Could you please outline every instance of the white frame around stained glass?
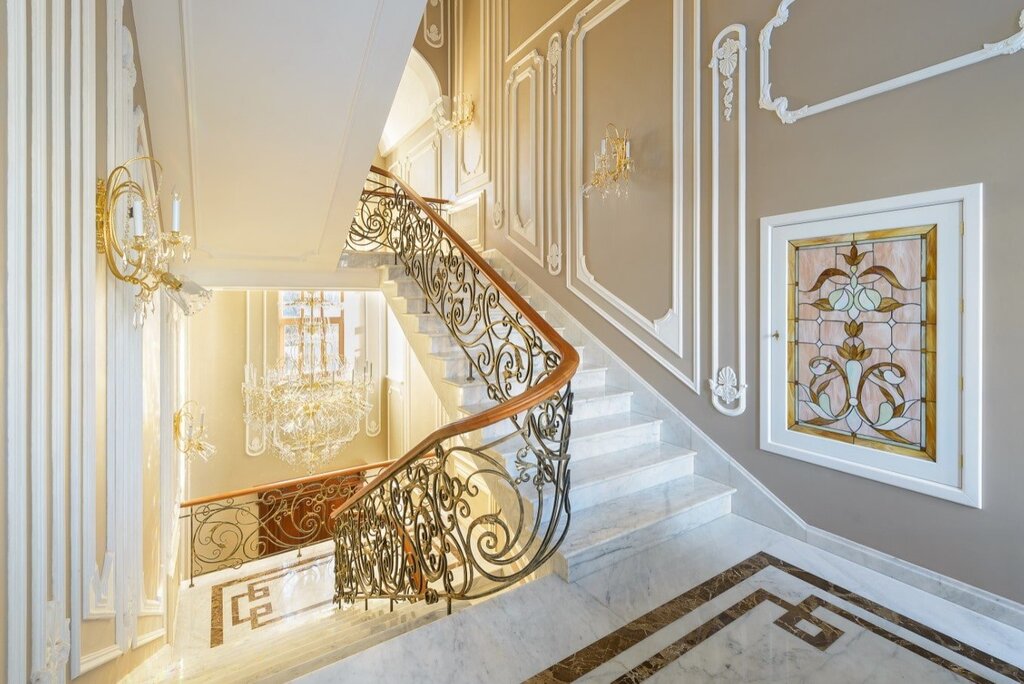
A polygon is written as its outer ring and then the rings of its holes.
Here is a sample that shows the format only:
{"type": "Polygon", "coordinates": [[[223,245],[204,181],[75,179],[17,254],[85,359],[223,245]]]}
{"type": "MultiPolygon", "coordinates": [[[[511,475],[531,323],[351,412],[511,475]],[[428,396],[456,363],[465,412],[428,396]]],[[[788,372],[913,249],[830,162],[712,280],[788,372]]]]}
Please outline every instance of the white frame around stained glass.
{"type": "Polygon", "coordinates": [[[982,186],[974,185],[784,215],[762,219],[761,374],[761,449],[975,507],[981,507],[981,288],[982,186]],[[851,236],[866,240],[893,231],[912,232],[933,226],[937,247],[934,257],[933,334],[934,369],[931,424],[933,442],[919,454],[868,440],[842,440],[825,432],[798,428],[792,411],[795,371],[790,365],[790,343],[797,341],[796,315],[792,313],[792,260],[795,246],[834,241],[841,244],[851,236]]]}

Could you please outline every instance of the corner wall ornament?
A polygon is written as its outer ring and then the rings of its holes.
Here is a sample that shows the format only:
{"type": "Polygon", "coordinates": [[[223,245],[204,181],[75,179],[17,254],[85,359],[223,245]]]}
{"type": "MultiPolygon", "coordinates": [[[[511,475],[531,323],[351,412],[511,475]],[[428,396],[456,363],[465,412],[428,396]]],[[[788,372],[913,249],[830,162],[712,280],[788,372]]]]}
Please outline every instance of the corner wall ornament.
{"type": "Polygon", "coordinates": [[[556,32],[550,37],[548,45],[547,60],[549,65],[551,90],[552,95],[557,95],[559,86],[559,64],[562,52],[561,34],[556,32]]]}
{"type": "Polygon", "coordinates": [[[444,42],[445,7],[443,0],[429,0],[423,19],[423,37],[427,45],[433,48],[443,48],[444,42]]]}
{"type": "Polygon", "coordinates": [[[818,104],[803,106],[793,111],[789,109],[789,99],[783,96],[773,98],[771,91],[770,56],[772,35],[775,29],[784,25],[789,19],[790,8],[796,0],[782,0],[775,15],[762,29],[759,40],[761,51],[760,80],[760,108],[775,112],[783,123],[790,124],[806,117],[833,109],[908,85],[934,77],[1002,55],[1010,55],[1024,49],[1024,10],[1020,16],[1018,22],[1019,31],[1002,41],[984,44],[981,49],[847,94],[839,96],[818,104]]]}
{"type": "Polygon", "coordinates": [[[557,274],[561,267],[562,253],[561,246],[556,242],[552,242],[550,246],[547,258],[549,270],[557,274]]]}
{"type": "Polygon", "coordinates": [[[746,83],[746,26],[734,23],[722,30],[712,44],[712,58],[709,67],[723,77],[721,83],[717,77],[712,80],[711,118],[712,174],[711,237],[711,333],[711,366],[713,377],[708,380],[713,407],[722,414],[735,417],[745,413],[746,377],[746,134],[747,108],[746,83]],[[721,226],[721,212],[723,205],[723,186],[734,194],[736,223],[735,228],[735,264],[735,342],[721,346],[720,288],[724,262],[720,254],[721,226]],[[723,128],[735,137],[735,160],[725,167],[731,172],[724,175],[721,156],[723,128]],[[734,354],[736,366],[719,365],[722,356],[734,354]],[[732,121],[734,97],[738,99],[736,122],[732,121]],[[730,124],[723,127],[722,119],[730,124]],[[725,92],[720,99],[720,89],[725,92]]]}
{"type": "Polygon", "coordinates": [[[137,287],[133,325],[139,328],[154,309],[153,296],[161,287],[171,300],[187,315],[197,313],[210,301],[213,293],[186,278],[174,275],[169,269],[179,247],[184,261],[189,261],[191,254],[191,238],[180,233],[180,197],[174,192],[172,203],[172,224],[169,232],[161,229],[159,198],[163,168],[153,157],[136,157],[115,168],[106,179],[97,180],[96,213],[96,242],[98,253],[105,255],[109,270],[118,280],[137,287]],[[134,180],[129,166],[137,162],[151,165],[156,174],[154,190],[148,194],[141,181],[134,180]]]}
{"type": "Polygon", "coordinates": [[[496,229],[502,227],[504,220],[504,209],[503,204],[500,200],[494,201],[492,220],[493,225],[496,229]]]}
{"type": "Polygon", "coordinates": [[[33,672],[31,676],[31,684],[56,684],[64,680],[64,671],[70,655],[71,644],[70,633],[70,621],[65,615],[64,605],[58,601],[49,601],[46,607],[45,614],[45,654],[43,667],[33,672]]]}
{"type": "Polygon", "coordinates": [[[722,84],[724,88],[723,101],[724,115],[725,121],[731,121],[733,109],[734,93],[734,82],[732,77],[738,66],[741,45],[739,40],[732,38],[728,38],[715,50],[712,68],[717,64],[717,69],[722,78],[722,84]]]}

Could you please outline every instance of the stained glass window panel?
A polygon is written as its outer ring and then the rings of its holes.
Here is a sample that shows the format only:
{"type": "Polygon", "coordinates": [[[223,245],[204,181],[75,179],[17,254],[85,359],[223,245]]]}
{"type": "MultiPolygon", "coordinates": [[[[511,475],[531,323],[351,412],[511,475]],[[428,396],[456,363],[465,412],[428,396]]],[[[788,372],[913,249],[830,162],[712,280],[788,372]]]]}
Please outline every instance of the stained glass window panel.
{"type": "Polygon", "coordinates": [[[935,266],[937,230],[934,225],[790,241],[790,330],[788,349],[790,383],[788,428],[851,444],[866,444],[890,452],[935,460],[935,333],[935,266]]]}

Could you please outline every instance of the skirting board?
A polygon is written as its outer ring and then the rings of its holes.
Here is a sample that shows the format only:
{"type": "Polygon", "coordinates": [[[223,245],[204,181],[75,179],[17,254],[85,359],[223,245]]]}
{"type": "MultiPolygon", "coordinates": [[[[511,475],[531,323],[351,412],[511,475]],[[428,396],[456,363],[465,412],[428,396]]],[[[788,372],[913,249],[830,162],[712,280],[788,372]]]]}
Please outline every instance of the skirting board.
{"type": "MultiPolygon", "coordinates": [[[[1024,605],[874,549],[810,525],[781,501],[757,479],[648,383],[633,373],[634,381],[659,402],[663,414],[668,413],[691,430],[693,443],[690,447],[721,462],[713,467],[728,466],[728,473],[710,474],[713,478],[728,477],[730,484],[738,489],[733,505],[734,513],[857,564],[885,574],[904,583],[1014,628],[1024,630],[1024,605]],[[753,498],[752,505],[744,505],[744,496],[753,498]]],[[[497,249],[484,251],[484,257],[497,260],[534,294],[539,294],[551,303],[544,308],[587,333],[593,345],[623,368],[630,367],[557,302],[541,287],[497,249]]]]}

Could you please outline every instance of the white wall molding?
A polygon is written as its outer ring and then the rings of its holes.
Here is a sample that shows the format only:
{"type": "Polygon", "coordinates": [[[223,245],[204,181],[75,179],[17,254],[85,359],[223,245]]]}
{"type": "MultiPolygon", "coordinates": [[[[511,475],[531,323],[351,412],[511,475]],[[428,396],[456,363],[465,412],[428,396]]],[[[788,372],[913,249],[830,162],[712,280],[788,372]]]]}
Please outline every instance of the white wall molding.
{"type": "MultiPolygon", "coordinates": [[[[267,351],[268,347],[267,330],[268,293],[265,289],[255,299],[251,290],[246,290],[245,294],[246,308],[246,364],[254,364],[259,372],[265,376],[268,365],[267,351]],[[259,353],[254,354],[253,346],[254,338],[259,338],[259,353]],[[258,311],[259,315],[253,315],[258,311]]],[[[246,455],[252,457],[261,455],[266,452],[267,444],[265,431],[252,430],[249,424],[245,423],[243,429],[246,455]]]]}
{"type": "Polygon", "coordinates": [[[564,218],[562,197],[560,191],[563,172],[562,155],[562,132],[564,124],[562,114],[562,82],[561,75],[563,68],[561,33],[556,32],[548,39],[547,66],[546,127],[545,136],[547,166],[545,199],[547,234],[546,244],[547,248],[546,265],[550,275],[558,275],[562,272],[564,218]]]}
{"type": "Polygon", "coordinates": [[[496,27],[491,15],[494,10],[493,2],[478,0],[480,5],[479,30],[480,34],[478,63],[480,72],[478,83],[469,84],[465,78],[465,56],[463,46],[467,28],[464,21],[465,5],[468,0],[455,0],[455,33],[461,38],[455,42],[455,86],[452,92],[456,94],[474,94],[475,118],[469,129],[456,134],[456,194],[461,195],[481,187],[491,181],[494,149],[493,140],[493,119],[497,111],[499,74],[491,66],[499,60],[494,59],[496,27]],[[479,140],[479,151],[467,156],[466,136],[471,131],[479,140]]]}
{"type": "Polygon", "coordinates": [[[738,416],[746,409],[746,160],[746,124],[747,118],[746,95],[746,27],[740,24],[733,24],[722,30],[716,37],[711,47],[712,57],[711,138],[712,176],[711,225],[711,377],[708,381],[714,408],[725,415],[738,416]],[[735,196],[730,198],[736,216],[735,238],[736,249],[735,274],[736,299],[735,341],[724,350],[735,353],[732,365],[720,365],[725,356],[721,348],[720,291],[721,278],[730,271],[724,267],[720,251],[723,174],[720,143],[724,126],[736,140],[736,160],[728,167],[735,172],[728,177],[735,196]]]}
{"type": "Polygon", "coordinates": [[[673,175],[677,181],[673,195],[671,301],[667,311],[656,318],[645,315],[600,283],[588,268],[584,245],[583,197],[581,189],[586,181],[585,170],[587,152],[583,147],[583,103],[584,39],[589,31],[612,16],[631,0],[596,0],[578,13],[565,41],[567,67],[565,74],[568,132],[565,137],[565,152],[569,166],[563,192],[568,201],[566,222],[568,226],[566,283],[570,290],[698,394],[701,389],[696,377],[699,371],[699,286],[700,164],[700,69],[703,58],[700,49],[700,0],[693,0],[692,11],[686,12],[686,0],[674,0],[673,7],[673,175]],[[692,96],[691,116],[692,140],[687,137],[686,99],[688,82],[692,96]],[[687,27],[692,31],[692,74],[687,79],[687,27]],[[692,197],[689,217],[684,199],[684,180],[691,181],[692,197]],[[684,271],[689,276],[692,295],[687,302],[684,271]],[[692,244],[686,245],[687,222],[692,230],[692,244]],[[623,323],[628,321],[639,327],[639,333],[623,323]],[[692,163],[685,162],[689,143],[692,163]],[[687,356],[687,334],[693,351],[687,356]]]}
{"type": "Polygon", "coordinates": [[[443,168],[441,148],[441,134],[431,127],[432,132],[414,145],[410,147],[403,160],[405,179],[411,187],[423,196],[437,198],[442,196],[442,178],[443,168]],[[421,160],[426,158],[429,165],[429,178],[420,177],[424,170],[421,160]]]}
{"type": "Polygon", "coordinates": [[[760,105],[763,109],[775,111],[781,121],[787,124],[793,123],[801,119],[855,102],[1000,56],[1013,54],[1024,49],[1024,11],[1020,15],[1017,32],[1005,39],[997,42],[984,44],[981,49],[862,89],[833,98],[821,103],[803,106],[791,111],[788,98],[784,96],[772,97],[772,91],[770,56],[774,31],[787,23],[794,0],[781,0],[776,13],[761,31],[759,40],[761,52],[760,79],[760,105]]]}
{"type": "MultiPolygon", "coordinates": [[[[50,291],[48,273],[51,255],[49,251],[54,226],[50,221],[51,207],[49,203],[50,178],[48,172],[52,164],[48,142],[48,113],[49,47],[51,38],[47,32],[51,4],[46,0],[33,0],[31,7],[31,78],[30,96],[32,116],[29,137],[31,154],[29,283],[30,312],[29,319],[31,351],[27,359],[30,364],[29,397],[30,521],[29,555],[31,568],[29,589],[30,607],[31,670],[34,676],[45,668],[46,610],[49,599],[49,569],[48,526],[50,429],[49,360],[47,352],[49,336],[48,310],[50,291]]],[[[54,13],[64,11],[59,6],[54,13]]]]}
{"type": "MultiPolygon", "coordinates": [[[[562,18],[565,14],[573,9],[578,5],[580,0],[570,0],[540,27],[515,47],[507,50],[504,60],[506,63],[510,62],[539,37],[545,33],[562,18]]],[[[503,5],[503,33],[505,45],[509,45],[508,29],[510,25],[509,9],[514,0],[504,0],[503,5]]]]}
{"type": "MultiPolygon", "coordinates": [[[[29,634],[25,627],[29,618],[28,535],[29,525],[26,497],[28,482],[28,436],[27,432],[28,408],[23,401],[10,401],[11,397],[27,397],[29,347],[27,302],[23,294],[28,291],[29,159],[24,145],[8,145],[6,176],[6,345],[6,460],[6,597],[6,680],[12,682],[25,682],[29,674],[29,634]]],[[[10,0],[6,5],[6,25],[5,46],[7,69],[7,93],[6,130],[7,140],[28,140],[29,46],[28,40],[30,23],[27,0],[10,0]]]]}
{"type": "Polygon", "coordinates": [[[504,124],[502,132],[505,186],[503,196],[507,206],[507,224],[509,240],[528,257],[540,266],[544,267],[544,247],[547,241],[547,204],[550,200],[544,193],[547,170],[545,160],[546,140],[544,117],[546,98],[544,85],[545,59],[535,50],[528,53],[512,67],[504,87],[504,124]],[[526,130],[521,130],[519,119],[520,109],[524,105],[527,112],[526,130]],[[520,163],[521,152],[529,149],[529,159],[524,170],[520,163]],[[525,174],[527,189],[520,183],[525,174]],[[524,195],[529,197],[528,208],[524,200],[524,195]]]}
{"type": "Polygon", "coordinates": [[[473,247],[478,250],[483,248],[486,226],[486,193],[482,190],[461,197],[447,207],[448,220],[451,226],[473,247]]]}

